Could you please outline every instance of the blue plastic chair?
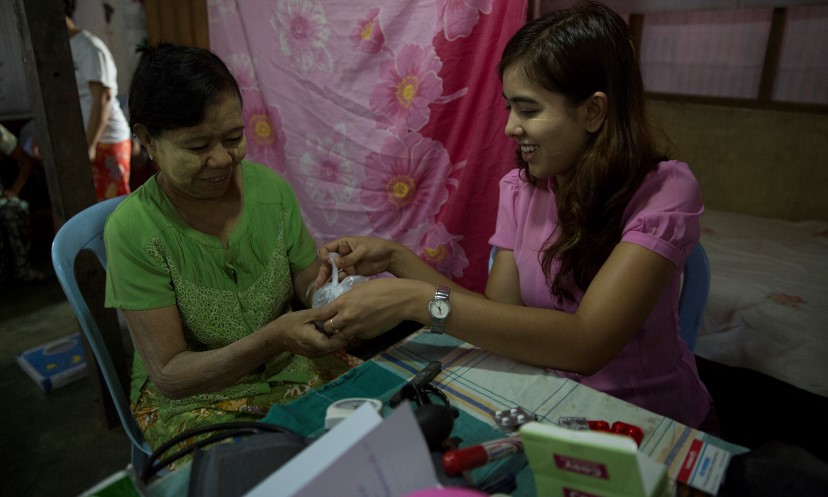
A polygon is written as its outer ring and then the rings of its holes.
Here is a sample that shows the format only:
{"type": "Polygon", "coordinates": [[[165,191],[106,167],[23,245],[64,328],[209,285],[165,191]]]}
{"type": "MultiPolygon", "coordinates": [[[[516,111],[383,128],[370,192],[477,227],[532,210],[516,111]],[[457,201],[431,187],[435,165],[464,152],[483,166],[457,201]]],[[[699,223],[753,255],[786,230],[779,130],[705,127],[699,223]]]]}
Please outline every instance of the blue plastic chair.
{"type": "Polygon", "coordinates": [[[105,270],[107,263],[103,239],[103,229],[106,218],[126,196],[124,195],[92,205],[71,218],[59,229],[52,243],[51,257],[57,278],[81,326],[83,332],[91,348],[111,396],[121,423],[132,444],[131,455],[132,464],[137,474],[141,474],[152,451],[143,436],[131,414],[128,393],[124,389],[101,331],[80,291],[75,274],[75,259],[82,250],[88,250],[95,254],[105,270]]]}
{"type": "Polygon", "coordinates": [[[679,301],[679,324],[680,334],[690,350],[694,351],[697,337],[701,326],[704,310],[708,299],[710,284],[710,268],[708,258],[703,247],[699,241],[686,259],[683,275],[683,281],[679,301]]]}
{"type": "MultiPolygon", "coordinates": [[[[710,280],[710,271],[709,262],[705,251],[701,243],[697,243],[685,262],[682,285],[679,302],[679,327],[681,337],[687,344],[690,351],[694,351],[696,340],[700,329],[704,311],[709,294],[710,280]]],[[[490,273],[497,249],[493,247],[490,253],[488,268],[490,273]]]]}

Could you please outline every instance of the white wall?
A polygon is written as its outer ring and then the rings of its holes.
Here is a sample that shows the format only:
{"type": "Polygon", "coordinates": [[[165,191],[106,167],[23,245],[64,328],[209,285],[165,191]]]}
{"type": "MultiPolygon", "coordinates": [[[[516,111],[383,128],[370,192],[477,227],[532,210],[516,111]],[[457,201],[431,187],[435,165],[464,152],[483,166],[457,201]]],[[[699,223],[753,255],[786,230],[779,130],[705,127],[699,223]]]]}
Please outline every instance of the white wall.
{"type": "Polygon", "coordinates": [[[112,54],[118,69],[119,95],[127,95],[132,74],[137,64],[138,59],[135,53],[135,46],[145,43],[147,35],[146,20],[143,3],[132,0],[77,0],[74,20],[79,27],[87,30],[99,37],[107,46],[112,54]],[[108,24],[105,18],[105,3],[114,8],[108,24]]]}

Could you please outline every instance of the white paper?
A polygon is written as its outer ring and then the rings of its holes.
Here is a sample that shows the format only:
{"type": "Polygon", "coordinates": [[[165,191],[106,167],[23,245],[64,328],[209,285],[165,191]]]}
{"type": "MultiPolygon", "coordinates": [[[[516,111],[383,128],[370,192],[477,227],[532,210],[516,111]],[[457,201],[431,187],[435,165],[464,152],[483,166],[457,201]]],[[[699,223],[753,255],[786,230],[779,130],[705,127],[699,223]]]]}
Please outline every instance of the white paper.
{"type": "Polygon", "coordinates": [[[410,406],[404,403],[384,420],[370,405],[365,404],[323,436],[250,491],[245,497],[317,497],[321,495],[336,495],[340,497],[394,497],[422,489],[438,487],[438,482],[430,454],[410,406]]]}

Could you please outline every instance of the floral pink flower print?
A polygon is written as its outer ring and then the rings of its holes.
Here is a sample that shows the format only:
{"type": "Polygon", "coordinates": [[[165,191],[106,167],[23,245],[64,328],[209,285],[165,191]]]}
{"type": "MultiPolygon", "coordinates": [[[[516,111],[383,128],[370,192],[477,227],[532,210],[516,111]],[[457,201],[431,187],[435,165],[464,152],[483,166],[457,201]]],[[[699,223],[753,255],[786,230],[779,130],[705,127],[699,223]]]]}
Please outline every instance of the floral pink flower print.
{"type": "Polygon", "coordinates": [[[230,56],[227,60],[227,64],[229,69],[235,78],[239,86],[242,91],[249,90],[258,90],[257,84],[255,79],[252,59],[248,54],[238,53],[230,56]]]}
{"type": "Polygon", "coordinates": [[[459,38],[469,36],[479,20],[479,13],[490,14],[492,7],[492,0],[438,0],[439,10],[439,19],[441,23],[441,27],[447,40],[453,41],[459,38]]]}
{"type": "Polygon", "coordinates": [[[247,95],[245,95],[245,102],[243,114],[245,125],[245,133],[248,150],[247,155],[248,159],[261,163],[272,169],[282,172],[286,172],[285,147],[285,134],[282,126],[281,118],[277,108],[260,105],[255,105],[247,101],[247,95]]]}
{"type": "Polygon", "coordinates": [[[387,127],[397,134],[409,130],[418,131],[427,123],[430,117],[429,105],[437,99],[443,91],[442,80],[438,75],[442,65],[433,48],[407,44],[397,54],[380,66],[380,82],[374,89],[369,100],[369,104],[376,118],[378,125],[387,127]]]}
{"type": "Polygon", "coordinates": [[[372,152],[365,159],[365,179],[361,186],[361,202],[367,207],[370,221],[376,231],[396,237],[404,233],[406,227],[417,226],[433,217],[448,198],[449,174],[452,168],[448,154],[442,144],[416,133],[410,133],[401,137],[391,136],[384,142],[380,153],[372,152]]]}
{"type": "MultiPolygon", "coordinates": [[[[329,225],[334,225],[337,220],[337,214],[340,206],[351,201],[356,184],[355,165],[350,159],[344,142],[334,142],[334,138],[310,138],[307,149],[300,159],[299,164],[302,171],[301,180],[306,186],[305,190],[310,198],[325,214],[325,219],[329,225]]],[[[344,128],[339,126],[338,130],[342,130],[344,136],[344,128]]]]}
{"type": "Polygon", "coordinates": [[[209,22],[216,22],[215,19],[227,15],[238,17],[238,10],[237,12],[235,1],[227,0],[207,0],[208,10],[210,10],[209,22]]]}
{"type": "Polygon", "coordinates": [[[801,297],[778,292],[772,292],[766,297],[777,303],[793,308],[797,309],[801,308],[802,303],[803,304],[809,303],[801,297]]]}
{"type": "Polygon", "coordinates": [[[352,31],[349,37],[353,44],[354,48],[360,51],[371,54],[379,53],[382,49],[385,42],[385,37],[379,21],[379,15],[380,9],[375,7],[370,9],[366,17],[359,20],[356,27],[352,31]]]}
{"type": "Polygon", "coordinates": [[[284,55],[292,59],[301,71],[306,72],[314,68],[327,72],[332,71],[333,63],[327,48],[327,42],[330,33],[324,11],[319,1],[307,0],[282,0],[277,4],[275,16],[270,21],[272,27],[278,32],[280,49],[284,55]]]}
{"type": "Polygon", "coordinates": [[[414,249],[422,259],[441,273],[450,278],[459,278],[463,276],[464,269],[470,264],[463,248],[460,243],[463,237],[459,235],[454,235],[449,232],[443,223],[430,223],[425,231],[425,235],[416,245],[414,249]]]}

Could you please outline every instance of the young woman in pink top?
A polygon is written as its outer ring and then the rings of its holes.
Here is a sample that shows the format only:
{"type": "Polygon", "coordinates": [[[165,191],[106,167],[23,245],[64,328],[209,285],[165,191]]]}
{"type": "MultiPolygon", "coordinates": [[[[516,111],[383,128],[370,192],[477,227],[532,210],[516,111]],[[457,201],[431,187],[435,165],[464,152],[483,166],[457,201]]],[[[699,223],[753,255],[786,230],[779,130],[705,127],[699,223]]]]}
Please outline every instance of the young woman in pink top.
{"type": "MultiPolygon", "coordinates": [[[[338,314],[324,323],[326,332],[361,338],[373,337],[407,319],[430,325],[463,340],[517,360],[552,369],[579,382],[697,428],[712,414],[712,401],[697,372],[694,357],[679,336],[677,308],[684,260],[699,239],[699,217],[703,211],[698,184],[686,164],[661,158],[654,149],[646,122],[642,81],[630,35],[622,18],[603,5],[589,3],[558,11],[526,25],[507,43],[499,67],[508,116],[505,132],[517,142],[517,168],[502,178],[496,230],[489,242],[497,249],[484,296],[456,285],[399,243],[374,238],[344,237],[327,244],[319,251],[324,260],[330,251],[342,254],[336,264],[352,273],[371,275],[386,271],[396,276],[362,283],[330,304],[338,314]]],[[[316,282],[321,285],[331,274],[324,266],[316,282]]]]}

